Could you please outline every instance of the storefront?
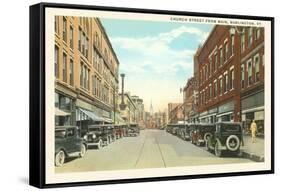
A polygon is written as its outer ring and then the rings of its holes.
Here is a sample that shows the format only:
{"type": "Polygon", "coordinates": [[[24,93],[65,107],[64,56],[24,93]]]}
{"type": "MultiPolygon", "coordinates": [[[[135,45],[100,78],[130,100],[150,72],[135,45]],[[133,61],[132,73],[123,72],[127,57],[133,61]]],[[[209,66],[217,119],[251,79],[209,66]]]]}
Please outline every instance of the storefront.
{"type": "Polygon", "coordinates": [[[205,123],[214,123],[216,122],[217,108],[215,108],[208,110],[208,111],[201,113],[199,118],[200,122],[205,123]]]}
{"type": "Polygon", "coordinates": [[[64,94],[62,94],[55,92],[55,126],[74,126],[76,125],[75,112],[75,99],[64,94]]]}
{"type": "Polygon", "coordinates": [[[216,118],[218,122],[225,121],[229,121],[233,122],[234,120],[234,101],[229,101],[231,102],[227,102],[227,103],[222,105],[218,107],[218,111],[216,117],[216,118]]]}
{"type": "Polygon", "coordinates": [[[250,124],[254,119],[256,123],[258,128],[258,133],[261,135],[265,134],[264,133],[264,90],[257,92],[248,96],[243,97],[241,100],[242,119],[242,123],[244,130],[249,133],[250,124]]]}

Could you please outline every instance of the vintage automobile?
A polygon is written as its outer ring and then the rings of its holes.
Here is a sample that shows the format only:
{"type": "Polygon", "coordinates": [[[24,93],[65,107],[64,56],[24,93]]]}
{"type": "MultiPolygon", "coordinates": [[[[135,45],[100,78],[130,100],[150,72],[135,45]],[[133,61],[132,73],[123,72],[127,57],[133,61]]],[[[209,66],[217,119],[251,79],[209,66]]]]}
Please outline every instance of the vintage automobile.
{"type": "Polygon", "coordinates": [[[172,129],[172,125],[170,124],[168,124],[166,128],[166,132],[171,133],[172,129]]]}
{"type": "Polygon", "coordinates": [[[55,129],[55,157],[54,155],[55,161],[55,166],[62,166],[64,163],[66,158],[78,156],[79,157],[83,157],[85,154],[87,150],[86,142],[81,138],[77,127],[73,126],[57,126],[55,129]]]}
{"type": "Polygon", "coordinates": [[[179,128],[175,123],[173,126],[172,124],[171,134],[176,135],[177,135],[177,133],[179,128]]]}
{"type": "Polygon", "coordinates": [[[193,129],[191,135],[191,141],[192,143],[198,145],[196,146],[201,146],[205,145],[206,142],[215,131],[215,126],[214,124],[206,123],[200,123],[195,125],[194,124],[193,129]]]}
{"type": "Polygon", "coordinates": [[[187,124],[178,124],[178,131],[177,133],[178,137],[179,137],[184,140],[188,140],[190,139],[189,124],[185,123],[187,124]]]}
{"type": "Polygon", "coordinates": [[[123,125],[114,125],[116,139],[119,139],[123,137],[124,135],[124,130],[123,125]]]}
{"type": "Polygon", "coordinates": [[[129,128],[128,126],[127,136],[138,136],[140,134],[140,130],[138,126],[138,124],[130,124],[129,128]]]}
{"type": "Polygon", "coordinates": [[[88,147],[93,146],[97,146],[98,149],[103,148],[101,147],[108,145],[110,142],[111,144],[112,135],[110,132],[110,125],[103,125],[99,124],[101,125],[89,125],[87,129],[87,131],[83,136],[84,139],[86,140],[87,144],[88,147]]]}
{"type": "Polygon", "coordinates": [[[107,126],[106,124],[107,132],[109,135],[110,136],[109,143],[114,142],[116,139],[116,130],[112,124],[108,124],[107,126]]]}
{"type": "Polygon", "coordinates": [[[213,135],[208,139],[206,143],[206,147],[209,151],[213,150],[216,156],[221,157],[223,154],[223,152],[228,151],[236,155],[240,154],[240,149],[243,145],[243,136],[241,124],[238,122],[219,122],[217,123],[216,124],[216,129],[213,135]]]}

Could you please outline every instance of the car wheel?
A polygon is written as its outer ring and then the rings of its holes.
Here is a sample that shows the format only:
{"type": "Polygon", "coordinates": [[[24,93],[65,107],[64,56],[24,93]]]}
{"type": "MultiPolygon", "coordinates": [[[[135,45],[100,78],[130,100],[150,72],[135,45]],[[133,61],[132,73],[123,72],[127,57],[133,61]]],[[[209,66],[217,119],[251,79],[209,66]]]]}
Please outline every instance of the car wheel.
{"type": "Polygon", "coordinates": [[[215,154],[217,157],[221,157],[222,155],[222,151],[219,147],[219,143],[217,142],[216,142],[215,147],[215,154]]]}
{"type": "Polygon", "coordinates": [[[81,150],[79,154],[80,157],[83,158],[85,154],[87,149],[86,150],[86,145],[84,144],[81,145],[81,150]]]}
{"type": "Polygon", "coordinates": [[[205,142],[209,140],[208,139],[212,136],[211,135],[210,133],[206,133],[204,136],[204,140],[205,142]]]}
{"type": "Polygon", "coordinates": [[[232,135],[228,137],[226,141],[226,145],[228,149],[228,150],[232,151],[236,151],[239,150],[240,145],[240,141],[238,137],[236,135],[232,135]]]}
{"type": "Polygon", "coordinates": [[[55,166],[59,167],[63,165],[65,161],[65,154],[63,150],[59,151],[55,156],[55,166]]]}

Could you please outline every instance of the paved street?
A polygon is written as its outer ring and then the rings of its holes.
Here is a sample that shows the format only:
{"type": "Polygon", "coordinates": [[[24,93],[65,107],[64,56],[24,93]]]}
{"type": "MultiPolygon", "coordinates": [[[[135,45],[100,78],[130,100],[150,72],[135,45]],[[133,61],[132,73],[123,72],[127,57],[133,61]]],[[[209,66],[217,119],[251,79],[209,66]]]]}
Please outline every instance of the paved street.
{"type": "Polygon", "coordinates": [[[223,158],[219,158],[210,153],[203,147],[198,147],[186,141],[184,141],[175,136],[160,130],[142,130],[139,137],[125,137],[112,143],[108,146],[104,147],[100,150],[92,149],[88,150],[84,158],[75,158],[66,162],[62,167],[56,167],[56,172],[77,172],[86,171],[109,170],[149,168],[183,166],[200,165],[215,164],[238,163],[242,163],[253,162],[247,159],[237,157],[229,156],[223,158]]]}

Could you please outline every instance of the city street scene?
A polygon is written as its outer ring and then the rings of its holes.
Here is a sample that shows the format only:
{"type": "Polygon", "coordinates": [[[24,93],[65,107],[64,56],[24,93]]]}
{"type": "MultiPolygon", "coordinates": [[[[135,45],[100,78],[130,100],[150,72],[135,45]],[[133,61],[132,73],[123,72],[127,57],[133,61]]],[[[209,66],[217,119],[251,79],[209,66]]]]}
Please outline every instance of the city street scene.
{"type": "Polygon", "coordinates": [[[223,164],[254,163],[264,162],[264,135],[265,129],[264,120],[264,29],[260,27],[252,27],[212,24],[132,20],[86,17],[56,16],[54,26],[55,116],[55,138],[54,159],[55,173],[62,173],[113,170],[118,170],[223,164]]]}

